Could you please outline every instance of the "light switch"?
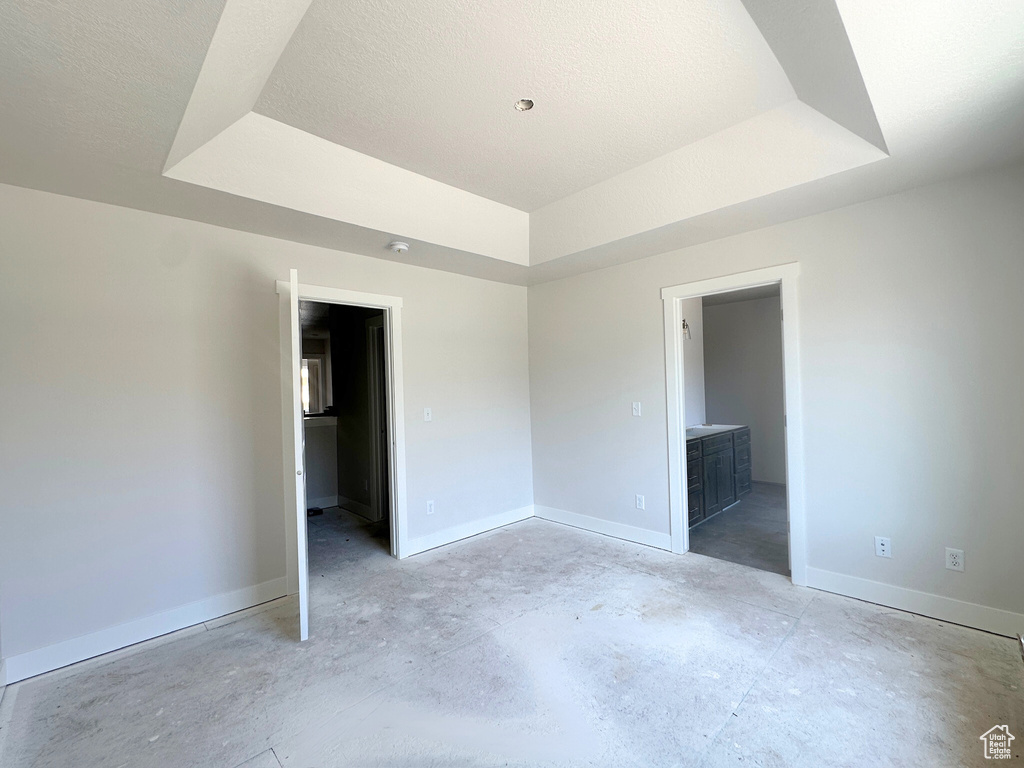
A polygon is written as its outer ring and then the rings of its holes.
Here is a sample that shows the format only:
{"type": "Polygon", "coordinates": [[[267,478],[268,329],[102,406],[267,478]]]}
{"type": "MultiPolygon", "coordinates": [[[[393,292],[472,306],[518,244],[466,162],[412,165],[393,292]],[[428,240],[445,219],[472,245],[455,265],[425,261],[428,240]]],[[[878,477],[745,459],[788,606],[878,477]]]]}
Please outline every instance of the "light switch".
{"type": "Polygon", "coordinates": [[[432,409],[428,407],[429,408],[424,408],[423,416],[426,423],[432,421],[432,409]]]}
{"type": "Polygon", "coordinates": [[[641,403],[638,401],[634,401],[632,404],[632,414],[635,418],[641,416],[641,403]]]}

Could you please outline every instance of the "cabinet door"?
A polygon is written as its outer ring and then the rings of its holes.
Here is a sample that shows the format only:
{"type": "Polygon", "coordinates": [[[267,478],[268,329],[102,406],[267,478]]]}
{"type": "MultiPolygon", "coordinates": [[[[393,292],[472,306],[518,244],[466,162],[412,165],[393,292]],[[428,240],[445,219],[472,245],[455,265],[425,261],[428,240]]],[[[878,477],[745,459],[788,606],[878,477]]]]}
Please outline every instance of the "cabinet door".
{"type": "Polygon", "coordinates": [[[722,509],[720,497],[721,487],[719,479],[721,475],[721,454],[716,454],[709,456],[705,456],[703,460],[703,479],[702,488],[704,499],[704,517],[709,517],[722,509]]]}
{"type": "Polygon", "coordinates": [[[719,456],[719,467],[717,480],[719,484],[719,501],[721,508],[727,507],[736,501],[734,470],[734,460],[732,451],[723,451],[719,456]]]}

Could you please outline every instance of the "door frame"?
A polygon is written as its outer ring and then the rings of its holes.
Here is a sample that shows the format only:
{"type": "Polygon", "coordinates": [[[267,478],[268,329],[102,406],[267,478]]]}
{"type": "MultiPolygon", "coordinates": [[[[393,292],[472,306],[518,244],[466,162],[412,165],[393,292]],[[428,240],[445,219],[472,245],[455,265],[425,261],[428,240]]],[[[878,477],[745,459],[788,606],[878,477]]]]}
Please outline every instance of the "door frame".
{"type": "Polygon", "coordinates": [[[667,287],[661,290],[664,314],[669,474],[670,527],[672,552],[681,553],[689,551],[688,507],[685,459],[685,394],[681,323],[683,300],[742,289],[775,284],[780,285],[784,377],[785,439],[790,568],[792,583],[799,585],[807,585],[807,527],[805,497],[805,478],[799,342],[799,308],[797,299],[799,264],[791,263],[667,287]]]}
{"type": "MultiPolygon", "coordinates": [[[[404,382],[402,324],[403,298],[324,286],[298,283],[298,300],[381,309],[384,313],[386,378],[388,403],[387,414],[389,445],[389,485],[391,554],[398,559],[408,556],[408,515],[406,485],[406,447],[404,405],[404,382]]],[[[292,508],[296,502],[285,498],[288,583],[289,595],[299,592],[299,564],[304,560],[299,554],[300,538],[293,521],[298,519],[297,510],[292,508]]],[[[293,432],[295,415],[290,403],[284,403],[284,432],[283,461],[286,474],[293,475],[294,447],[288,439],[293,432]]],[[[288,308],[289,282],[278,280],[276,284],[282,313],[282,335],[290,330],[291,319],[288,308]]],[[[281,373],[284,381],[292,375],[290,358],[283,343],[281,349],[281,373]]],[[[282,398],[287,399],[283,388],[282,398]]]]}

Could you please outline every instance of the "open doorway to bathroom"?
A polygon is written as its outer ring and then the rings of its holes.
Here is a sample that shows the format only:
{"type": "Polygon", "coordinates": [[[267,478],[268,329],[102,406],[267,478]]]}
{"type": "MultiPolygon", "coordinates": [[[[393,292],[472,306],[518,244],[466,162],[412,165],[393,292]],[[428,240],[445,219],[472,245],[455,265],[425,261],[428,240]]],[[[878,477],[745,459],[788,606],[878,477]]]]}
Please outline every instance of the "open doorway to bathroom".
{"type": "Polygon", "coordinates": [[[673,552],[691,551],[792,577],[793,583],[806,584],[806,522],[803,492],[802,413],[799,394],[798,307],[795,291],[799,265],[791,264],[664,288],[667,406],[669,434],[671,531],[673,552]]]}
{"type": "Polygon", "coordinates": [[[782,336],[780,291],[778,283],[683,300],[682,309],[687,330],[682,341],[686,360],[686,433],[689,551],[788,576],[790,572],[786,492],[782,336]]]}
{"type": "Polygon", "coordinates": [[[320,592],[329,592],[376,560],[391,557],[391,534],[386,346],[383,309],[304,300],[298,304],[301,329],[301,388],[307,522],[308,565],[313,606],[320,592]]]}

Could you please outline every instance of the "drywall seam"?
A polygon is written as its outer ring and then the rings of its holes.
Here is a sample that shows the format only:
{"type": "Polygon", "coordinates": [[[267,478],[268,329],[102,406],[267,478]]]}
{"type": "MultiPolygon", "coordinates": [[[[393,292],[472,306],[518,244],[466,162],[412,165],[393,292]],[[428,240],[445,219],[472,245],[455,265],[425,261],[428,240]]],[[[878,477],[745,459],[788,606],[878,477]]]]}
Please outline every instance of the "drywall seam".
{"type": "Polygon", "coordinates": [[[256,585],[219,595],[146,617],[14,656],[6,658],[6,683],[12,683],[195,625],[284,596],[287,590],[287,578],[281,577],[256,585]]]}
{"type": "Polygon", "coordinates": [[[671,536],[667,533],[661,533],[633,526],[606,520],[592,516],[534,504],[534,516],[545,520],[632,542],[665,550],[671,551],[671,536]]]}
{"type": "Polygon", "coordinates": [[[1012,637],[1024,631],[1024,615],[964,601],[811,567],[807,567],[807,585],[820,590],[862,600],[929,617],[1012,637]]]}

